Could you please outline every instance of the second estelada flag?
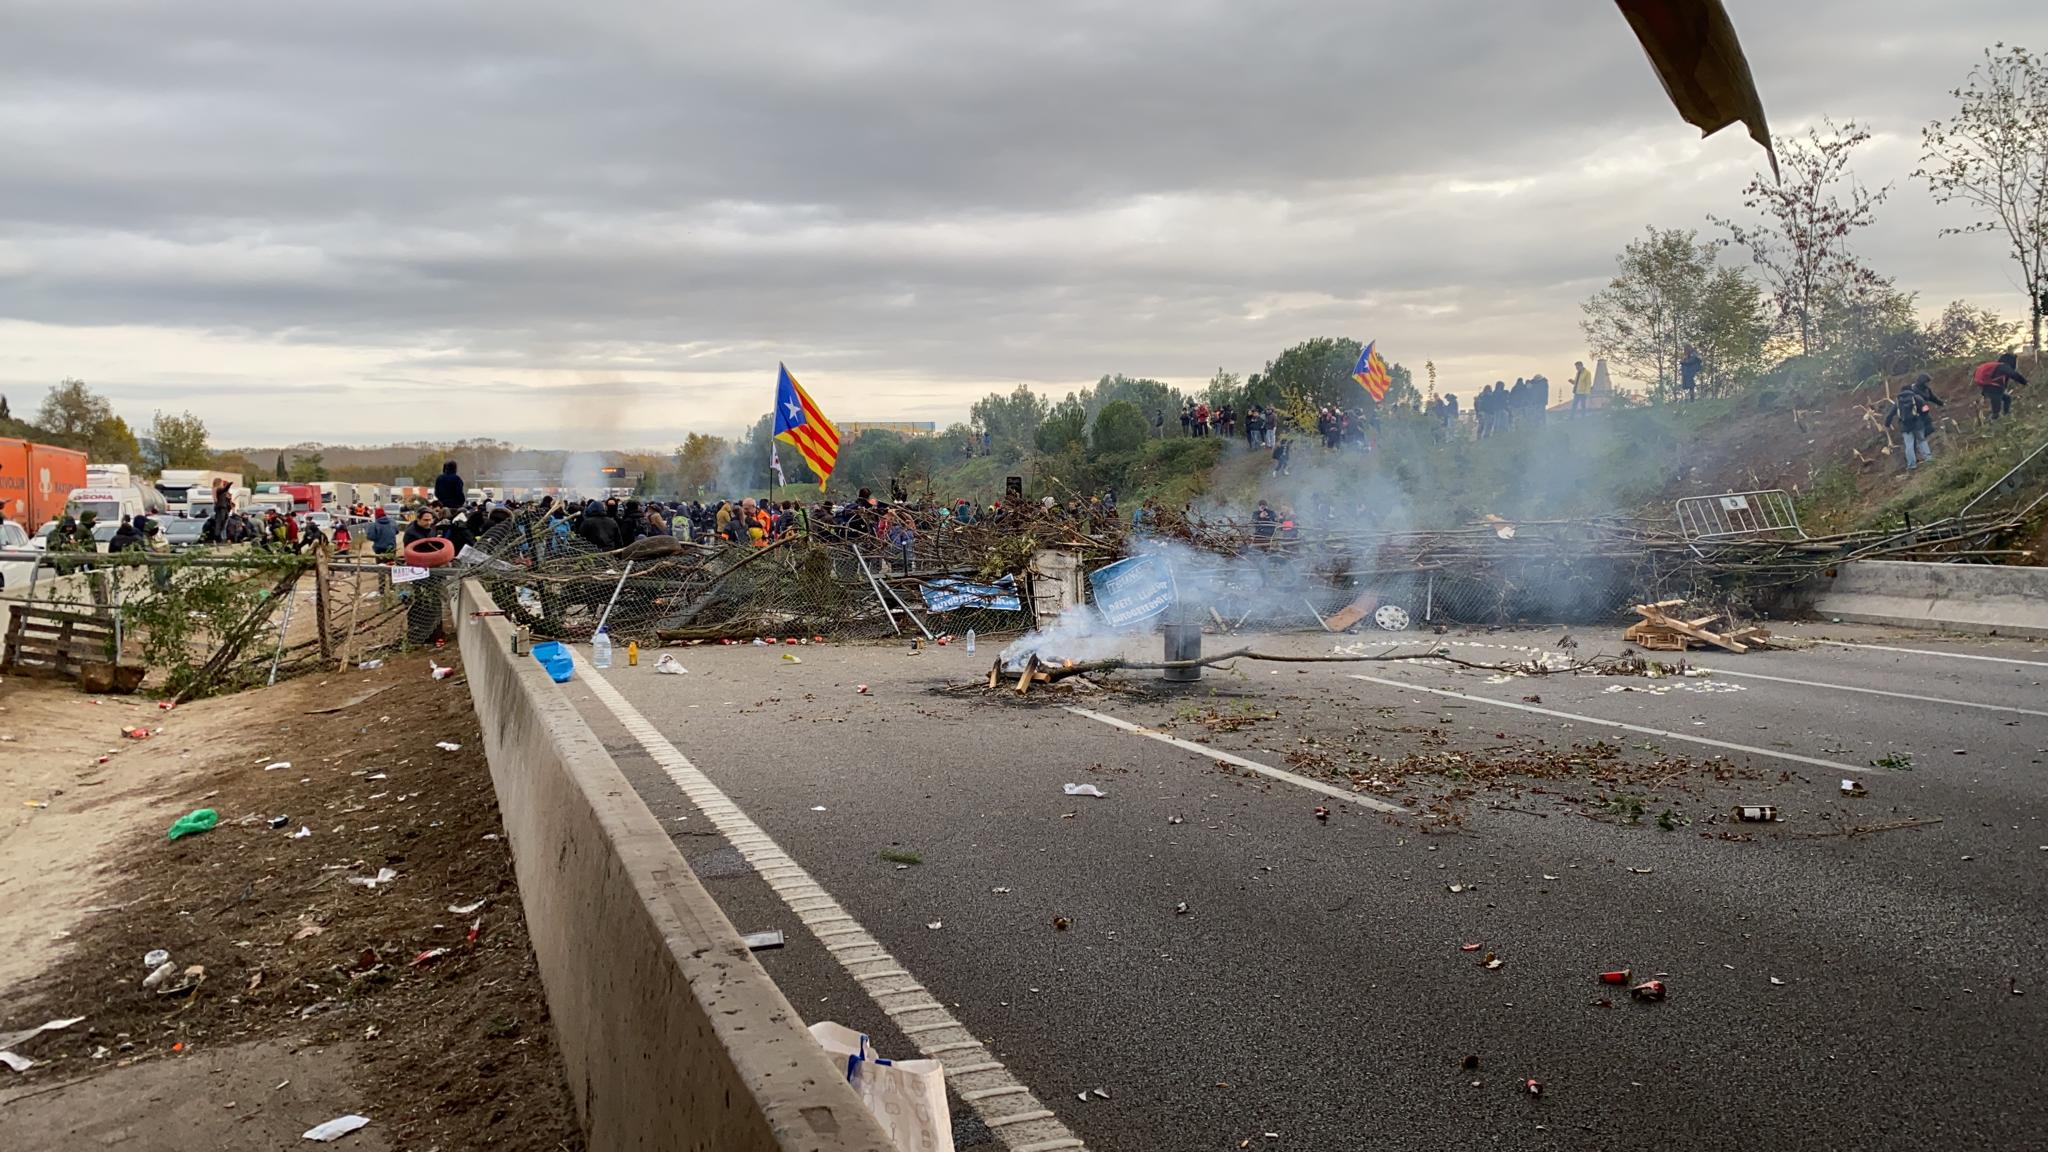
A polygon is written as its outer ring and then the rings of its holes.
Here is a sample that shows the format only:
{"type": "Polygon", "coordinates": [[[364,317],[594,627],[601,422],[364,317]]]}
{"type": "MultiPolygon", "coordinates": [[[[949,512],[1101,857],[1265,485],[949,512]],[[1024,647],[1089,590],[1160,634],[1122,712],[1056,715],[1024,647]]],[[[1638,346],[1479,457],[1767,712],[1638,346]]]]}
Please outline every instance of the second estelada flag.
{"type": "Polygon", "coordinates": [[[841,441],[836,428],[783,365],[779,365],[774,423],[774,438],[795,448],[819,479],[821,491],[834,466],[841,441]]]}
{"type": "Polygon", "coordinates": [[[1376,341],[1369,344],[1362,350],[1354,368],[1353,377],[1368,393],[1376,403],[1383,400],[1392,382],[1387,364],[1376,352],[1376,341]]]}

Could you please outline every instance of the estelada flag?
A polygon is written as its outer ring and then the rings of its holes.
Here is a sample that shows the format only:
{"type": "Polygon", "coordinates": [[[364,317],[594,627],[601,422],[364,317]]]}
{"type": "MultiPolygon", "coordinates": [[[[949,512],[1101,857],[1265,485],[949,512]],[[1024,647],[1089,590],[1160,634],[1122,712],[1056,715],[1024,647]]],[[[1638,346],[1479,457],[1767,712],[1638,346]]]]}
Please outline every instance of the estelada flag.
{"type": "Polygon", "coordinates": [[[1361,352],[1354,368],[1353,377],[1367,392],[1376,403],[1382,401],[1391,385],[1391,378],[1387,364],[1376,351],[1376,342],[1368,344],[1361,352]]]}
{"type": "Polygon", "coordinates": [[[819,479],[821,491],[834,466],[840,442],[837,429],[783,365],[779,364],[774,423],[774,438],[795,448],[819,479]]]}

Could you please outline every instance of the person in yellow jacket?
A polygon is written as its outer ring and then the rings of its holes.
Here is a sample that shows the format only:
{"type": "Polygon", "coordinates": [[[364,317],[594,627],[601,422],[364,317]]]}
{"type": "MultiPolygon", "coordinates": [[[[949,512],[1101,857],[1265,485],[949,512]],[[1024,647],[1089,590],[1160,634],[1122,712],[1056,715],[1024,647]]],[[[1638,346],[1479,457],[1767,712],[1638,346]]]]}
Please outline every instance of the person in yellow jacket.
{"type": "Polygon", "coordinates": [[[1575,414],[1588,410],[1593,387],[1593,377],[1582,361],[1575,362],[1575,374],[1573,378],[1573,389],[1570,411],[1575,414]]]}

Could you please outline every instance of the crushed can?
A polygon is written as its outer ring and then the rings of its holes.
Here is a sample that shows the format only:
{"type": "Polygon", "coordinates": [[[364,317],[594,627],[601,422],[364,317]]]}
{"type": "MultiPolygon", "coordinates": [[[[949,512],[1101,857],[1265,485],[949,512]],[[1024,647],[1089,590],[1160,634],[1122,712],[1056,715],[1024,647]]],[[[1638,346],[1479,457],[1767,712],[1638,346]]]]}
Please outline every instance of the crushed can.
{"type": "Polygon", "coordinates": [[[1766,805],[1759,806],[1738,806],[1735,810],[1735,815],[1740,822],[1775,822],[1779,820],[1778,810],[1774,806],[1766,805]]]}
{"type": "Polygon", "coordinates": [[[1597,977],[1600,983],[1612,985],[1627,985],[1632,978],[1632,970],[1623,969],[1603,972],[1597,977]]]}
{"type": "Polygon", "coordinates": [[[1663,981],[1654,979],[1632,987],[1629,991],[1632,998],[1641,1001],[1663,1001],[1666,997],[1666,987],[1663,981]]]}

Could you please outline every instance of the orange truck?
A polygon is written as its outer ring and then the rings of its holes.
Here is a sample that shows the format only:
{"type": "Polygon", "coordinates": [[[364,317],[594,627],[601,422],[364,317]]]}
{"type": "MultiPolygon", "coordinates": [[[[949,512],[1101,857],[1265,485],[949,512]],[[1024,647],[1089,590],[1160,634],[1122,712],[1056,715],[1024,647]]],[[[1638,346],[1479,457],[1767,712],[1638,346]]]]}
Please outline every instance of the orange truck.
{"type": "Polygon", "coordinates": [[[86,483],[87,456],[82,452],[15,439],[0,439],[0,510],[9,520],[20,524],[32,535],[53,517],[60,515],[71,492],[86,483]]]}

